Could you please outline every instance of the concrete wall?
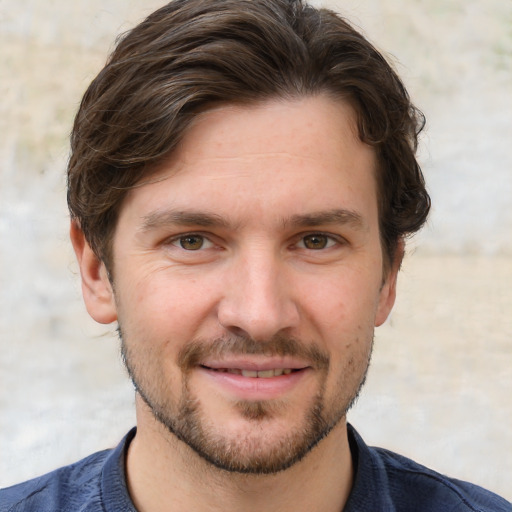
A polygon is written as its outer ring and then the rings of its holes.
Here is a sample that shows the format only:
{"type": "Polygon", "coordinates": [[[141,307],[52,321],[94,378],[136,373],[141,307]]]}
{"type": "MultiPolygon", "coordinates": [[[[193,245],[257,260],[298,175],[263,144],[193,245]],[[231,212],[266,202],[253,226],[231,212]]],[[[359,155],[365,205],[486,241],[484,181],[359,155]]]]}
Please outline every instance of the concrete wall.
{"type": "MultiPolygon", "coordinates": [[[[500,0],[355,1],[327,2],[363,28],[376,44],[387,51],[428,120],[420,155],[435,207],[428,227],[413,243],[416,254],[406,262],[397,306],[391,320],[378,334],[374,364],[366,392],[350,418],[370,441],[397,450],[441,470],[480,483],[511,498],[512,460],[512,418],[512,205],[512,3],[500,0]]],[[[67,155],[67,135],[83,90],[101,66],[115,36],[161,4],[153,0],[4,0],[0,1],[0,417],[0,486],[14,483],[113,444],[133,422],[132,392],[118,361],[116,338],[93,324],[83,311],[73,257],[67,240],[64,171],[67,155]]]]}

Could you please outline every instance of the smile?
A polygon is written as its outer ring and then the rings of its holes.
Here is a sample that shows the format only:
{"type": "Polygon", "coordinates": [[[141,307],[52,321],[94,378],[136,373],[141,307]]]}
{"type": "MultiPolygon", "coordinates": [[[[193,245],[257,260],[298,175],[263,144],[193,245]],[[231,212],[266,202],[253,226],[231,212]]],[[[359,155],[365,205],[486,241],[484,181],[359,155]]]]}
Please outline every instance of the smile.
{"type": "Polygon", "coordinates": [[[287,364],[274,362],[273,364],[260,362],[260,364],[240,361],[228,363],[224,362],[202,364],[197,367],[199,371],[195,374],[201,379],[206,379],[208,387],[212,385],[216,386],[216,393],[225,394],[231,400],[268,400],[281,398],[295,390],[304,390],[302,382],[308,382],[314,370],[310,366],[298,364],[294,367],[290,360],[287,364]]]}
{"type": "Polygon", "coordinates": [[[243,377],[254,378],[268,378],[277,377],[283,375],[288,375],[295,371],[299,371],[297,369],[285,368],[280,368],[261,370],[256,370],[233,368],[212,368],[204,367],[204,368],[218,372],[239,375],[243,377]]]}

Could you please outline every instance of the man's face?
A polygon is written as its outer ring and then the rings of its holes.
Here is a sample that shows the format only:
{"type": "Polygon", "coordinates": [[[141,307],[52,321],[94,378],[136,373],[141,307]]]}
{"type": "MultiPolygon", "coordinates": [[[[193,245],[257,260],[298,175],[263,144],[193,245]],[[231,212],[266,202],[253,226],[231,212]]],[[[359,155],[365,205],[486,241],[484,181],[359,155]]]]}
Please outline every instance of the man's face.
{"type": "Polygon", "coordinates": [[[300,459],[341,421],[362,384],[370,358],[374,326],[384,321],[393,305],[396,269],[383,276],[383,262],[379,236],[374,151],[358,139],[351,107],[320,96],[294,101],[274,101],[251,107],[226,106],[203,114],[190,129],[175,155],[147,182],[129,192],[123,204],[113,242],[114,287],[115,301],[101,307],[119,321],[127,367],[145,403],[141,414],[151,414],[208,461],[232,471],[269,473],[283,469],[300,459]]]}

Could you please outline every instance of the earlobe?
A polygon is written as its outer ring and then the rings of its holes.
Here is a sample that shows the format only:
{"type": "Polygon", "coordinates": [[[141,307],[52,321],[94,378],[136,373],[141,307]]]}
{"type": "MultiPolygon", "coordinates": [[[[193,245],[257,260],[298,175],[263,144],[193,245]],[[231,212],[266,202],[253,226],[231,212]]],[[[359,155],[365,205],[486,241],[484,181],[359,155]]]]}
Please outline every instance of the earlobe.
{"type": "Polygon", "coordinates": [[[394,259],[392,263],[391,267],[388,271],[385,281],[380,292],[379,301],[375,322],[375,326],[377,327],[383,324],[388,317],[394,305],[396,297],[397,280],[398,274],[404,254],[405,248],[404,240],[400,240],[397,246],[394,259]]]}
{"type": "Polygon", "coordinates": [[[91,248],[86,239],[78,223],[72,219],[70,229],[70,236],[74,251],[76,255],[80,270],[82,293],[87,310],[91,317],[96,321],[103,324],[107,324],[117,320],[117,314],[113,291],[112,287],[105,264],[100,260],[91,248]]]}

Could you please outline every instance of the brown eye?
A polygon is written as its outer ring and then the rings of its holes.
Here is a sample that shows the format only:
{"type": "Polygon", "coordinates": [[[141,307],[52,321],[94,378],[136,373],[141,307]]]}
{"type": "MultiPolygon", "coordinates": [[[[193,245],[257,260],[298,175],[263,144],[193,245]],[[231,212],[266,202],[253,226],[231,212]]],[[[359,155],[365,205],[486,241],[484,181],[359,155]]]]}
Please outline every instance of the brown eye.
{"type": "Polygon", "coordinates": [[[198,250],[202,248],[204,243],[204,237],[199,235],[188,235],[179,238],[179,244],[183,249],[191,251],[198,250]]]}
{"type": "Polygon", "coordinates": [[[329,237],[325,235],[319,234],[311,234],[303,237],[303,242],[304,246],[308,249],[316,250],[323,249],[327,247],[329,242],[329,237]]]}

